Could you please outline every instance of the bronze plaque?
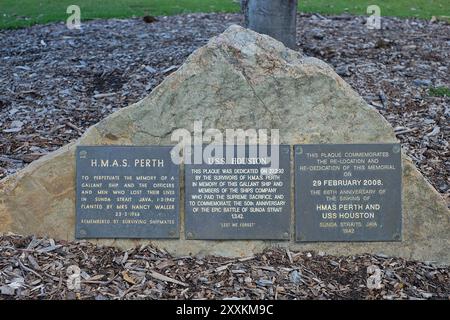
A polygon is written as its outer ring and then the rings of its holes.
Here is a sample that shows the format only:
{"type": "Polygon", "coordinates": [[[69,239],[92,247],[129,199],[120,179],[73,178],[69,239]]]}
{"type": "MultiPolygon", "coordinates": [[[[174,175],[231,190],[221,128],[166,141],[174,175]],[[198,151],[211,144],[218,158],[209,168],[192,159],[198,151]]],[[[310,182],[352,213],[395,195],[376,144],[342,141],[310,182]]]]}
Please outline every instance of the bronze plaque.
{"type": "MultiPolygon", "coordinates": [[[[250,157],[249,152],[249,146],[245,146],[245,156],[233,158],[230,162],[224,161],[231,149],[224,150],[223,157],[215,156],[208,159],[208,164],[185,164],[185,231],[187,239],[225,239],[229,240],[246,239],[268,239],[289,240],[290,232],[290,179],[290,145],[281,145],[277,151],[279,166],[271,169],[264,157],[250,157]]],[[[236,156],[238,147],[243,148],[243,146],[234,146],[234,152],[236,156]]]]}
{"type": "Polygon", "coordinates": [[[78,146],[76,152],[76,238],[179,238],[179,166],[172,163],[170,152],[173,147],[160,146],[78,146]]]}
{"type": "Polygon", "coordinates": [[[401,241],[402,215],[401,193],[402,183],[401,149],[399,144],[341,144],[331,145],[319,144],[317,145],[298,145],[294,146],[295,154],[295,202],[296,224],[296,240],[308,242],[315,241],[401,241]]]}

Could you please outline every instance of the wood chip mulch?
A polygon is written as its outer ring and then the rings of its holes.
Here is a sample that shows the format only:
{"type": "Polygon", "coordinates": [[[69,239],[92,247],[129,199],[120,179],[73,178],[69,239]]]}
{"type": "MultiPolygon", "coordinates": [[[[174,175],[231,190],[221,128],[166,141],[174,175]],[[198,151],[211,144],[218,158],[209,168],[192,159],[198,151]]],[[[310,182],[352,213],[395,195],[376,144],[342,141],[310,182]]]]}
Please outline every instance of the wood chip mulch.
{"type": "Polygon", "coordinates": [[[67,242],[38,238],[9,235],[0,237],[0,299],[94,299],[98,300],[113,299],[443,299],[450,300],[450,267],[439,266],[432,263],[418,262],[378,255],[363,255],[343,257],[329,256],[322,253],[306,252],[298,253],[283,249],[272,249],[256,255],[238,259],[208,256],[189,256],[176,258],[161,250],[147,246],[124,251],[110,247],[98,247],[87,242],[67,242]]]}

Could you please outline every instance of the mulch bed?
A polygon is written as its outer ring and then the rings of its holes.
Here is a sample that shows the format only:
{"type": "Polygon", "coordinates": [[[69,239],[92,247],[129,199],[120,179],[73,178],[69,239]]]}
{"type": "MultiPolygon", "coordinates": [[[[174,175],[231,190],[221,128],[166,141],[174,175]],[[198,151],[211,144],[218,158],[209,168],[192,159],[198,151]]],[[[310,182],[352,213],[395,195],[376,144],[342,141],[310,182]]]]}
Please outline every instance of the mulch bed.
{"type": "Polygon", "coordinates": [[[175,258],[160,249],[146,246],[125,251],[109,247],[97,247],[87,242],[67,242],[11,235],[0,237],[0,299],[176,299],[375,299],[450,299],[450,267],[437,266],[431,263],[417,262],[377,255],[363,255],[344,257],[329,256],[319,252],[293,252],[282,249],[268,250],[258,255],[237,259],[208,256],[189,256],[175,258]],[[74,275],[81,281],[75,282],[74,275]]]}
{"type": "MultiPolygon", "coordinates": [[[[82,24],[82,31],[67,29],[63,23],[36,26],[26,29],[0,31],[0,154],[0,178],[9,175],[45,154],[77,138],[89,127],[113,112],[143,98],[170,73],[177,69],[191,52],[206,43],[209,38],[221,32],[232,23],[241,23],[242,17],[237,14],[194,14],[158,18],[157,22],[147,23],[140,19],[122,20],[113,19],[89,21],[82,24]]],[[[437,87],[450,87],[449,69],[450,53],[450,25],[444,23],[382,17],[383,30],[369,30],[364,26],[365,18],[344,15],[326,17],[315,15],[299,15],[298,36],[300,48],[305,54],[322,59],[334,66],[342,77],[392,124],[403,147],[429,181],[450,202],[449,120],[450,116],[450,97],[436,97],[429,93],[437,87]]]]}

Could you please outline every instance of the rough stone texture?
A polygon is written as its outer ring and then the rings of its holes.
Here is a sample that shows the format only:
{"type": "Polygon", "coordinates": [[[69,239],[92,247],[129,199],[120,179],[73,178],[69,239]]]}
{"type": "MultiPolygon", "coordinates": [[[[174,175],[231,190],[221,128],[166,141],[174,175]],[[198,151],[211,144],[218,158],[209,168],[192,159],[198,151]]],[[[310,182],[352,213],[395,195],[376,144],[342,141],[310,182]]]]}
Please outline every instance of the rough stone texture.
{"type": "MultiPolygon", "coordinates": [[[[78,141],[36,161],[20,172],[0,181],[0,232],[45,235],[61,239],[73,239],[75,227],[75,161],[74,154],[76,145],[132,144],[136,145],[171,144],[171,133],[178,128],[193,129],[194,120],[203,120],[203,129],[250,128],[280,129],[281,142],[286,144],[309,143],[347,143],[396,142],[395,136],[387,121],[368,105],[325,63],[317,59],[302,56],[269,37],[233,25],[225,32],[192,54],[178,71],[172,74],[145,99],[113,114],[88,130],[78,141]]],[[[214,254],[230,256],[247,256],[268,246],[289,246],[294,249],[319,250],[334,254],[381,253],[415,259],[450,263],[450,213],[441,197],[421,175],[410,161],[403,157],[403,241],[394,243],[323,243],[301,244],[291,242],[235,241],[200,241],[184,240],[184,231],[182,227],[180,240],[151,241],[155,244],[177,255],[194,254],[214,254]]],[[[97,243],[127,247],[150,241],[119,240],[96,240],[97,243]]],[[[181,211],[181,227],[185,214],[181,211]]]]}

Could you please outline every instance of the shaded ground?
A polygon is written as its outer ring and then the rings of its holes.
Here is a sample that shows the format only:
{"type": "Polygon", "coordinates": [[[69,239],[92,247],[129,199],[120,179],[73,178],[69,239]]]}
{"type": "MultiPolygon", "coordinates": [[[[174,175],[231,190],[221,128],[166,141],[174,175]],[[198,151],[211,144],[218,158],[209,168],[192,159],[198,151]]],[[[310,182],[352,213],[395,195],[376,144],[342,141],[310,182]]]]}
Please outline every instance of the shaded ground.
{"type": "Polygon", "coordinates": [[[39,239],[28,237],[6,236],[0,238],[0,299],[175,299],[221,299],[225,298],[262,299],[450,299],[450,267],[441,267],[428,263],[416,262],[382,256],[363,255],[346,257],[338,257],[308,252],[298,253],[278,249],[268,250],[261,254],[240,259],[221,258],[205,256],[175,258],[156,248],[144,247],[126,251],[108,247],[99,248],[86,242],[71,243],[67,242],[56,242],[51,239],[39,239]],[[370,279],[379,277],[380,281],[374,281],[380,287],[372,288],[370,279]],[[76,279],[80,279],[78,288],[76,279]]]}
{"type": "MultiPolygon", "coordinates": [[[[233,23],[241,23],[241,16],[234,14],[195,14],[160,18],[149,25],[141,20],[100,20],[83,23],[83,31],[67,29],[63,23],[0,32],[0,169],[0,178],[7,176],[43,155],[77,138],[90,126],[116,110],[142,99],[170,73],[177,69],[191,52],[233,23]]],[[[450,200],[449,120],[450,116],[450,80],[449,76],[450,25],[440,22],[383,18],[383,30],[367,30],[364,24],[366,18],[346,16],[323,17],[319,15],[300,15],[298,28],[300,49],[306,54],[325,60],[392,124],[407,153],[439,192],[450,200]]]]}

